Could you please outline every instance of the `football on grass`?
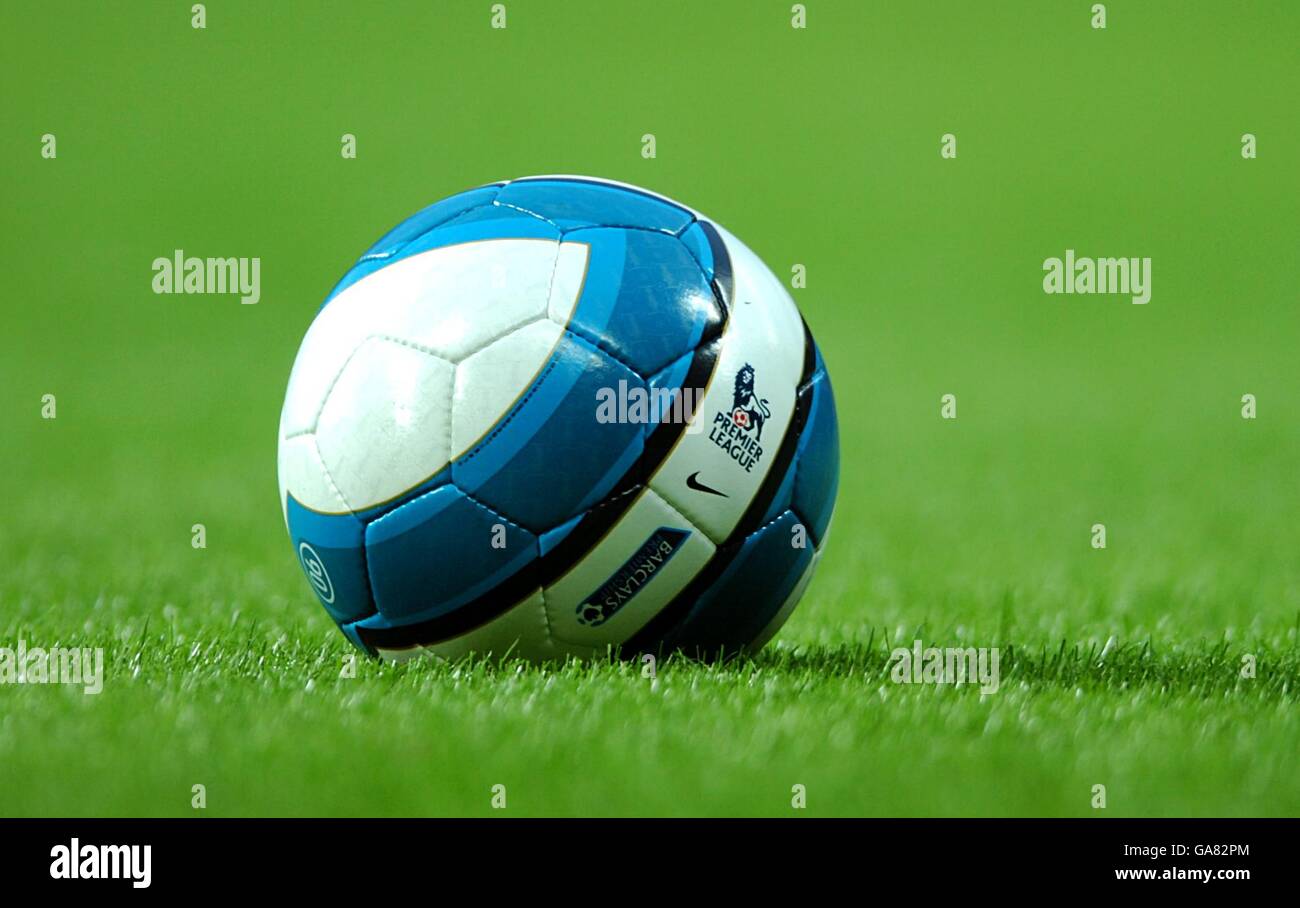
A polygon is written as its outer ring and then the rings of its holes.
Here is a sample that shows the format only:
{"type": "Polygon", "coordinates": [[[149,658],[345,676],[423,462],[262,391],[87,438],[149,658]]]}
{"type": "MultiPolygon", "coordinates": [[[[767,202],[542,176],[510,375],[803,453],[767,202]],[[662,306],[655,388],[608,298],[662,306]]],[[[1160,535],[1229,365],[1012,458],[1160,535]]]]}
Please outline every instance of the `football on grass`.
{"type": "Polygon", "coordinates": [[[754,253],[721,226],[685,205],[625,184],[578,177],[537,177],[487,185],[438,201],[398,225],[371,247],[334,287],[308,328],[291,371],[279,429],[279,493],[293,548],[314,594],[348,639],[370,654],[396,659],[426,650],[451,659],[473,652],[539,660],[678,651],[704,658],[758,649],[776,633],[796,605],[816,568],[831,518],[838,478],[838,420],[825,363],[789,292],[754,253]]]}

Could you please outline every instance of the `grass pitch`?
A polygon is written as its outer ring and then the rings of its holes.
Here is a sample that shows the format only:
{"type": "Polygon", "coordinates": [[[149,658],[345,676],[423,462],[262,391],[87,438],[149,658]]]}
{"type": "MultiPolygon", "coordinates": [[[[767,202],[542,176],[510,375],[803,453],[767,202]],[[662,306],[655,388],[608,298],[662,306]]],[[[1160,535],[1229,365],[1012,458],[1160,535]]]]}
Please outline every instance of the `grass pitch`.
{"type": "Polygon", "coordinates": [[[186,6],[4,6],[0,21],[16,52],[3,63],[4,317],[0,644],[104,646],[108,668],[102,694],[36,684],[0,686],[0,815],[194,815],[192,786],[205,785],[208,815],[492,814],[492,786],[505,785],[507,814],[792,814],[792,786],[806,786],[807,815],[1295,815],[1300,812],[1300,482],[1300,330],[1294,286],[1300,166],[1294,7],[1263,3],[1232,17],[1175,3],[1113,4],[1105,31],[1074,4],[811,4],[808,30],[790,29],[788,4],[539,4],[519,0],[498,32],[480,4],[365,6],[211,4],[207,29],[191,29],[186,6]],[[753,659],[716,666],[670,660],[648,679],[638,665],[358,664],[355,677],[339,677],[349,648],[313,599],[289,549],[275,495],[275,428],[287,370],[316,305],[349,262],[384,230],[423,204],[477,182],[541,172],[586,172],[639,183],[697,205],[744,239],[783,277],[806,264],[808,287],[794,293],[826,355],[840,407],[843,471],[836,521],[816,581],[776,643],[753,659]],[[262,301],[152,294],[150,262],[179,248],[196,255],[261,257],[262,301]],[[1064,253],[1152,257],[1153,300],[1043,294],[1041,262],[1064,253]],[[1000,690],[893,683],[887,654],[919,638],[928,646],[1000,647],[1000,690]],[[357,135],[358,158],[339,157],[340,134],[357,135]],[[942,394],[957,395],[957,420],[940,419],[942,394]],[[1259,158],[1240,157],[1245,132],[1259,136],[1259,158]],[[957,135],[958,158],[939,157],[943,134],[957,135]],[[39,156],[44,133],[57,135],[58,158],[39,156]],[[657,135],[657,158],[641,157],[643,134],[657,135]],[[56,395],[57,418],[41,419],[43,395],[56,395]],[[1257,419],[1242,419],[1243,394],[1258,400],[1257,419]],[[192,526],[202,523],[208,546],[192,548],[192,526]]]}

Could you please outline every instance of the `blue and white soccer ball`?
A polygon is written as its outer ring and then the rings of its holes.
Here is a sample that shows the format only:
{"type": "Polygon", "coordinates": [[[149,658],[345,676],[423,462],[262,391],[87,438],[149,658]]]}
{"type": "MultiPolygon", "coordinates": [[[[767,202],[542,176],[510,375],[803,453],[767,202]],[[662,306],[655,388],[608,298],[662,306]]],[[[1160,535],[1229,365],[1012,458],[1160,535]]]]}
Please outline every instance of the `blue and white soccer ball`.
{"type": "Polygon", "coordinates": [[[832,389],[820,354],[789,293],[749,248],[696,210],[628,185],[577,177],[537,177],[483,186],[437,202],[400,224],[376,243],[333,289],[307,332],[292,370],[280,423],[280,496],[294,549],[318,598],[348,638],[369,653],[397,659],[425,650],[451,659],[470,652],[547,659],[601,654],[681,651],[702,656],[756,650],[785,622],[811,578],[830,522],[838,479],[838,431],[832,389]]]}

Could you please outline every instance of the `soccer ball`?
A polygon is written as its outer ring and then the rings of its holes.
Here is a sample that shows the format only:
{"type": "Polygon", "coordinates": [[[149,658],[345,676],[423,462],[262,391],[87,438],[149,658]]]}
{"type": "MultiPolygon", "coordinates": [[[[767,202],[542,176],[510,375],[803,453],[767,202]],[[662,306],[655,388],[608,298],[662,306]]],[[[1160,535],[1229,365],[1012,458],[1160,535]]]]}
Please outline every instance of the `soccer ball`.
{"type": "Polygon", "coordinates": [[[316,596],[347,637],[370,654],[396,659],[427,650],[447,658],[483,652],[541,660],[652,652],[710,657],[758,649],[782,626],[810,580],[830,524],[838,477],[838,430],[831,387],[820,353],[788,292],[752,251],[724,229],[683,204],[632,186],[580,177],[535,177],[482,186],[437,202],[398,225],[370,248],[332,290],[306,333],[290,376],[279,428],[279,492],[294,550],[316,596]]]}

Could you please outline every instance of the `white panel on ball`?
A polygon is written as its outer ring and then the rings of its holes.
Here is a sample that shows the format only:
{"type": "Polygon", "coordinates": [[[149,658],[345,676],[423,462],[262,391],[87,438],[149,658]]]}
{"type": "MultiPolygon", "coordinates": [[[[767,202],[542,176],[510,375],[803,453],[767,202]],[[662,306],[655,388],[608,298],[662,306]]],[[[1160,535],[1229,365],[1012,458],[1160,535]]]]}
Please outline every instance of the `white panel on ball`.
{"type": "Polygon", "coordinates": [[[288,439],[282,439],[279,446],[278,469],[280,488],[280,498],[287,525],[287,492],[292,494],[298,502],[313,510],[330,513],[348,510],[346,504],[331,484],[317,448],[315,437],[311,434],[301,434],[288,439]]]}
{"type": "Polygon", "coordinates": [[[735,284],[734,299],[713,379],[693,418],[699,430],[687,433],[651,479],[651,487],[719,544],[728,537],[766,476],[793,412],[804,361],[803,326],[794,302],[764,264],[735,237],[718,228],[731,256],[735,284]],[[753,368],[753,393],[770,410],[757,441],[747,432],[732,433],[727,421],[732,413],[737,375],[746,364],[753,368]],[[724,493],[726,498],[692,489],[686,481],[697,473],[696,481],[724,493]]]}
{"type": "Polygon", "coordinates": [[[510,330],[547,313],[560,243],[544,239],[486,239],[430,250],[390,264],[344,289],[321,311],[307,332],[291,373],[283,414],[284,431],[289,435],[313,429],[323,398],[350,354],[369,336],[390,336],[418,345],[449,361],[457,361],[510,330]]]}
{"type": "Polygon", "coordinates": [[[452,429],[451,442],[452,458],[459,457],[488,432],[512,407],[547,361],[563,334],[563,328],[546,318],[542,318],[511,333],[469,356],[456,366],[455,388],[452,406],[452,429]]]}
{"type": "Polygon", "coordinates": [[[413,487],[443,468],[449,460],[451,403],[454,368],[450,363],[392,340],[374,338],[364,341],[347,363],[327,396],[314,432],[321,457],[337,489],[351,510],[360,510],[382,503],[413,487]]]}
{"type": "Polygon", "coordinates": [[[590,245],[582,242],[566,241],[561,244],[552,279],[547,310],[549,317],[560,326],[566,327],[581,295],[589,265],[590,245]]]}
{"type": "Polygon", "coordinates": [[[713,555],[715,547],[691,522],[650,489],[645,489],[637,500],[599,543],[574,567],[545,591],[551,634],[556,640],[600,650],[628,639],[661,610],[695,575],[713,555]],[[689,535],[665,562],[647,561],[652,573],[643,573],[627,584],[623,592],[632,594],[600,624],[583,624],[578,620],[579,606],[606,584],[661,528],[689,531],[689,535]]]}

